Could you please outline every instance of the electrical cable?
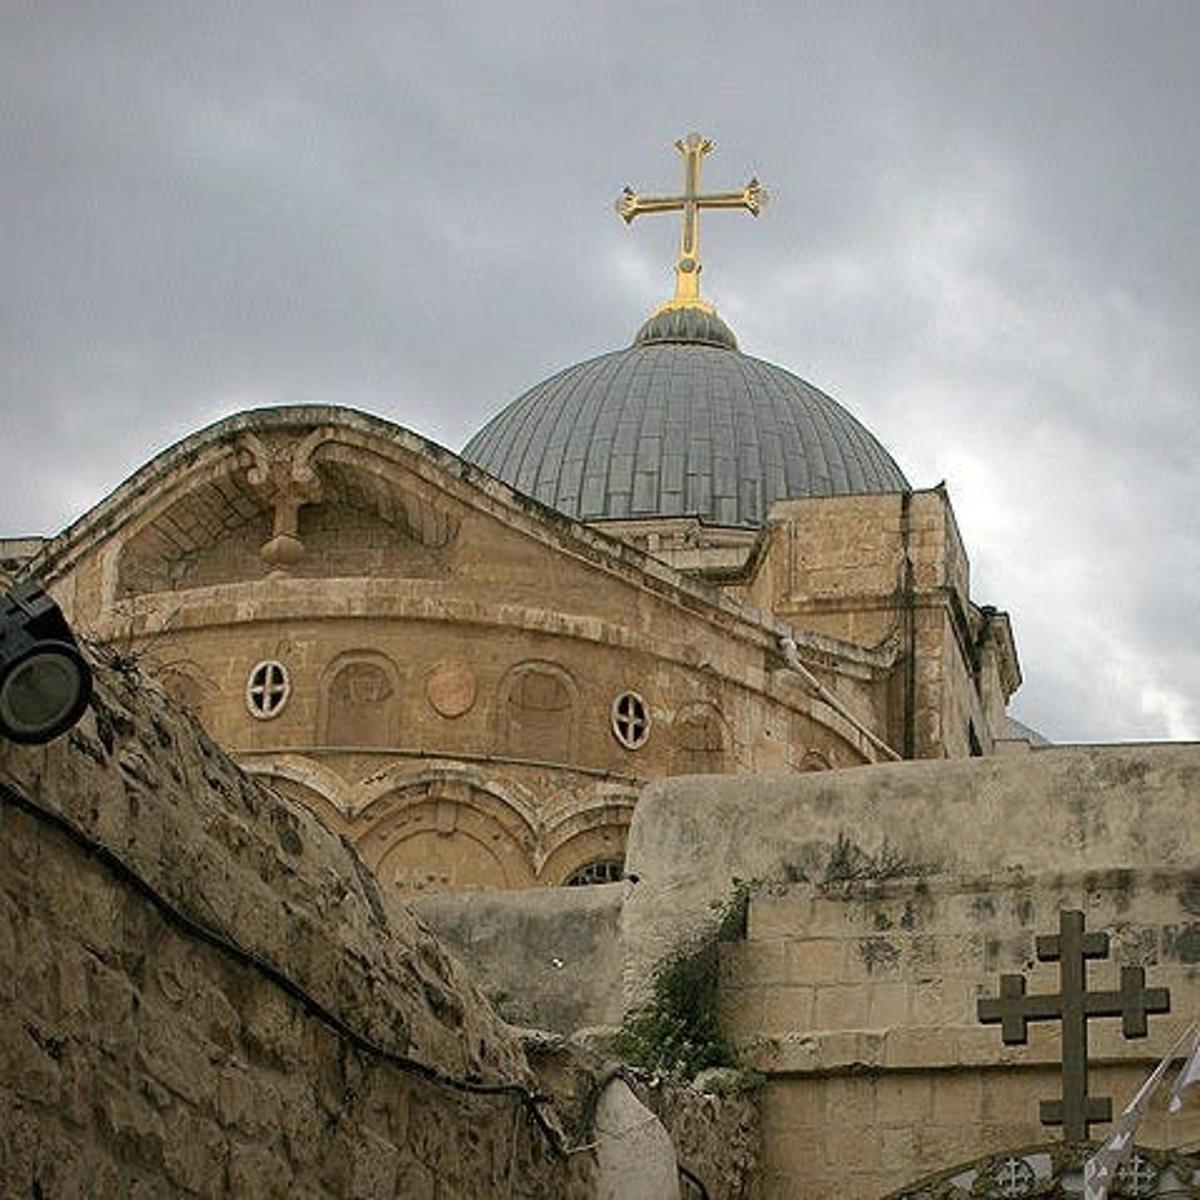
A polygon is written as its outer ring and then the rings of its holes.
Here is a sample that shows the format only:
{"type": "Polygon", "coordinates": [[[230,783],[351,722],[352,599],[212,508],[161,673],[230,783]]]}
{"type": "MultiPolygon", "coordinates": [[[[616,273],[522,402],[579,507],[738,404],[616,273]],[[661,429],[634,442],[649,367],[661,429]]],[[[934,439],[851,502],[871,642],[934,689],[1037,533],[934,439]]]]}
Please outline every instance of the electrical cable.
{"type": "Polygon", "coordinates": [[[826,688],[800,659],[797,644],[791,635],[779,635],[777,641],[782,656],[788,668],[800,676],[810,693],[828,705],[846,720],[875,748],[891,761],[900,761],[902,757],[848,709],[839,698],[826,688]]]}
{"type": "Polygon", "coordinates": [[[551,1099],[514,1081],[490,1083],[449,1075],[428,1064],[381,1046],[346,1022],[269,961],[182,912],[171,901],[103,843],[97,841],[63,815],[34,802],[0,778],[0,800],[59,831],[149,903],[167,923],[249,967],[300,1004],[306,1012],[363,1053],[436,1085],[470,1094],[512,1096],[519,1100],[557,1158],[565,1155],[561,1136],[540,1111],[540,1105],[551,1099]]]}
{"type": "MultiPolygon", "coordinates": [[[[558,1130],[548,1122],[539,1107],[552,1098],[532,1091],[517,1081],[489,1083],[452,1076],[430,1065],[388,1049],[359,1032],[269,961],[181,911],[174,903],[103,843],[96,840],[65,816],[30,799],[0,777],[0,800],[58,831],[151,905],[168,924],[225,954],[260,975],[297,1002],[310,1015],[361,1052],[429,1083],[470,1094],[512,1096],[520,1102],[557,1159],[596,1148],[598,1142],[581,1140],[568,1148],[558,1130]]],[[[700,1189],[703,1200],[709,1195],[701,1179],[681,1164],[677,1164],[681,1176],[700,1189]]],[[[621,1067],[607,1072],[594,1098],[611,1079],[625,1075],[621,1067]]]]}

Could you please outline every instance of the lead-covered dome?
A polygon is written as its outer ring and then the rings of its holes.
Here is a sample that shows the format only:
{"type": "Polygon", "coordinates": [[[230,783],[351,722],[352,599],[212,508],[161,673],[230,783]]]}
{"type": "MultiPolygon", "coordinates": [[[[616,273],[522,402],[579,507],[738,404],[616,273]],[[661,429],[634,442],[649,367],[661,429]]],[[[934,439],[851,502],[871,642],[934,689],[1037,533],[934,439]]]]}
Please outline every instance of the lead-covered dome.
{"type": "Polygon", "coordinates": [[[573,518],[584,520],[694,516],[716,525],[758,527],[776,499],[907,491],[910,485],[890,455],[868,430],[829,396],[782,368],[739,352],[733,334],[714,312],[667,310],[649,318],[631,347],[573,365],[532,388],[492,419],[463,447],[462,456],[517,489],[573,518]]]}

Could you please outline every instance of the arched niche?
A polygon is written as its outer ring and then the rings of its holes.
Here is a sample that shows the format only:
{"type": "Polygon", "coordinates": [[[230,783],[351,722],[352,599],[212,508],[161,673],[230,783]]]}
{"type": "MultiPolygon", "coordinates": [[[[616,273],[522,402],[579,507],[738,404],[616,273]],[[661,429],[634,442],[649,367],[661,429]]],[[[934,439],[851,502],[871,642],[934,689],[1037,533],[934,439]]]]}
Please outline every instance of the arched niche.
{"type": "Polygon", "coordinates": [[[323,442],[312,454],[321,477],[326,500],[343,508],[373,514],[403,538],[432,551],[444,550],[457,539],[460,521],[447,507],[444,496],[424,485],[410,472],[359,444],[349,444],[333,439],[323,442]]]}
{"type": "Polygon", "coordinates": [[[236,580],[262,578],[267,571],[258,551],[271,532],[271,510],[232,474],[221,480],[205,482],[181,496],[130,534],[121,546],[117,563],[116,598],[211,586],[236,580]]]}
{"type": "Polygon", "coordinates": [[[174,446],[170,467],[157,460],[146,469],[154,470],[157,484],[136,520],[126,527],[114,564],[112,598],[177,591],[264,578],[277,570],[304,577],[435,577],[449,571],[447,552],[457,536],[459,521],[409,468],[393,458],[394,447],[335,425],[277,424],[267,419],[254,428],[227,429],[216,434],[224,444],[195,447],[192,455],[182,457],[174,446]]]}
{"type": "Polygon", "coordinates": [[[208,720],[210,704],[218,692],[217,686],[200,666],[189,659],[151,668],[153,675],[175,702],[186,708],[203,724],[208,720]]]}
{"type": "Polygon", "coordinates": [[[568,672],[553,662],[531,660],[513,666],[501,681],[498,694],[497,720],[500,746],[509,757],[571,764],[576,756],[578,713],[578,688],[568,672]]]}
{"type": "Polygon", "coordinates": [[[675,712],[671,729],[671,774],[719,774],[725,771],[728,736],[724,720],[716,705],[707,701],[695,701],[683,705],[675,712]]]}
{"type": "Polygon", "coordinates": [[[547,852],[538,874],[539,882],[551,886],[564,885],[573,874],[592,863],[624,862],[629,830],[634,808],[634,797],[613,798],[570,814],[547,831],[547,852]]]}
{"type": "Polygon", "coordinates": [[[383,887],[403,896],[428,892],[520,888],[536,884],[533,863],[535,833],[526,820],[499,795],[457,776],[418,780],[372,802],[370,810],[375,820],[355,837],[356,847],[383,887]]]}
{"type": "Polygon", "coordinates": [[[389,748],[398,745],[400,724],[400,676],[391,659],[377,651],[361,650],[341,654],[328,665],[322,675],[318,723],[318,744],[327,747],[362,747],[389,748]]]}
{"type": "MultiPolygon", "coordinates": [[[[432,578],[446,573],[445,557],[439,548],[431,548],[412,536],[406,525],[394,524],[376,510],[328,498],[300,509],[298,517],[298,536],[304,552],[289,568],[292,574],[309,577],[348,577],[381,576],[397,578],[432,578]]],[[[327,492],[328,497],[335,495],[331,487],[327,492]]]]}
{"type": "Polygon", "coordinates": [[[797,770],[803,773],[824,771],[832,769],[833,764],[825,753],[815,748],[808,748],[799,758],[797,764],[797,770]]]}

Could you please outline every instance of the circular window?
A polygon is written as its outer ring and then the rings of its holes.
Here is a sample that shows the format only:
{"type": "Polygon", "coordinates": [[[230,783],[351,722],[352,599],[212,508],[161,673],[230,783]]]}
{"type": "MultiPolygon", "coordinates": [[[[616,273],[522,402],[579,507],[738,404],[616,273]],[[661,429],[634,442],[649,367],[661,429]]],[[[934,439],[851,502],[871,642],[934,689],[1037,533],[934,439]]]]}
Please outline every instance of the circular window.
{"type": "Polygon", "coordinates": [[[987,1196],[996,1200],[1022,1200],[1032,1194],[1036,1180],[1034,1168],[1023,1158],[1009,1156],[993,1163],[989,1172],[990,1178],[987,1196]]]}
{"type": "Polygon", "coordinates": [[[612,729],[617,740],[628,749],[637,749],[644,745],[648,739],[650,726],[650,715],[644,700],[637,692],[627,691],[617,696],[612,705],[611,716],[612,729]]]}
{"type": "Polygon", "coordinates": [[[623,863],[615,860],[596,860],[577,869],[564,881],[564,886],[572,887],[619,882],[623,877],[623,863]]]}
{"type": "Polygon", "coordinates": [[[289,674],[283,664],[276,660],[267,660],[259,663],[252,669],[246,687],[246,703],[251,715],[259,719],[271,719],[280,713],[290,697],[291,686],[289,674]]]}
{"type": "Polygon", "coordinates": [[[1159,1172],[1157,1167],[1148,1159],[1140,1153],[1136,1153],[1118,1168],[1116,1179],[1118,1193],[1130,1197],[1148,1197],[1154,1195],[1157,1186],[1159,1172]]]}

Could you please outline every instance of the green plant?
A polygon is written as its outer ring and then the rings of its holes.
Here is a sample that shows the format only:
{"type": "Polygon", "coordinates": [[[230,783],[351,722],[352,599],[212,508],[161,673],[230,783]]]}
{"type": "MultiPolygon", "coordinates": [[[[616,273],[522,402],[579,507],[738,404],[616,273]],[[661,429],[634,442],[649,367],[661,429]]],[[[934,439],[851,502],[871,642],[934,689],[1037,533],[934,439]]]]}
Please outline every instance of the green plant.
{"type": "Polygon", "coordinates": [[[497,988],[485,991],[485,996],[493,1009],[501,1019],[512,1024],[520,1024],[519,1007],[515,997],[505,989],[497,988]]]}
{"type": "Polygon", "coordinates": [[[660,964],[655,973],[649,1002],[629,1015],[616,1040],[615,1050],[627,1063],[644,1070],[686,1083],[706,1068],[732,1065],[734,1059],[718,1023],[717,1006],[721,943],[744,937],[749,900],[755,884],[735,879],[733,894],[728,901],[714,904],[717,919],[700,939],[660,964]]]}
{"type": "Polygon", "coordinates": [[[719,1097],[729,1097],[741,1095],[759,1090],[766,1083],[766,1076],[753,1070],[741,1068],[726,1068],[712,1071],[697,1078],[696,1086],[702,1093],[719,1097]]]}

